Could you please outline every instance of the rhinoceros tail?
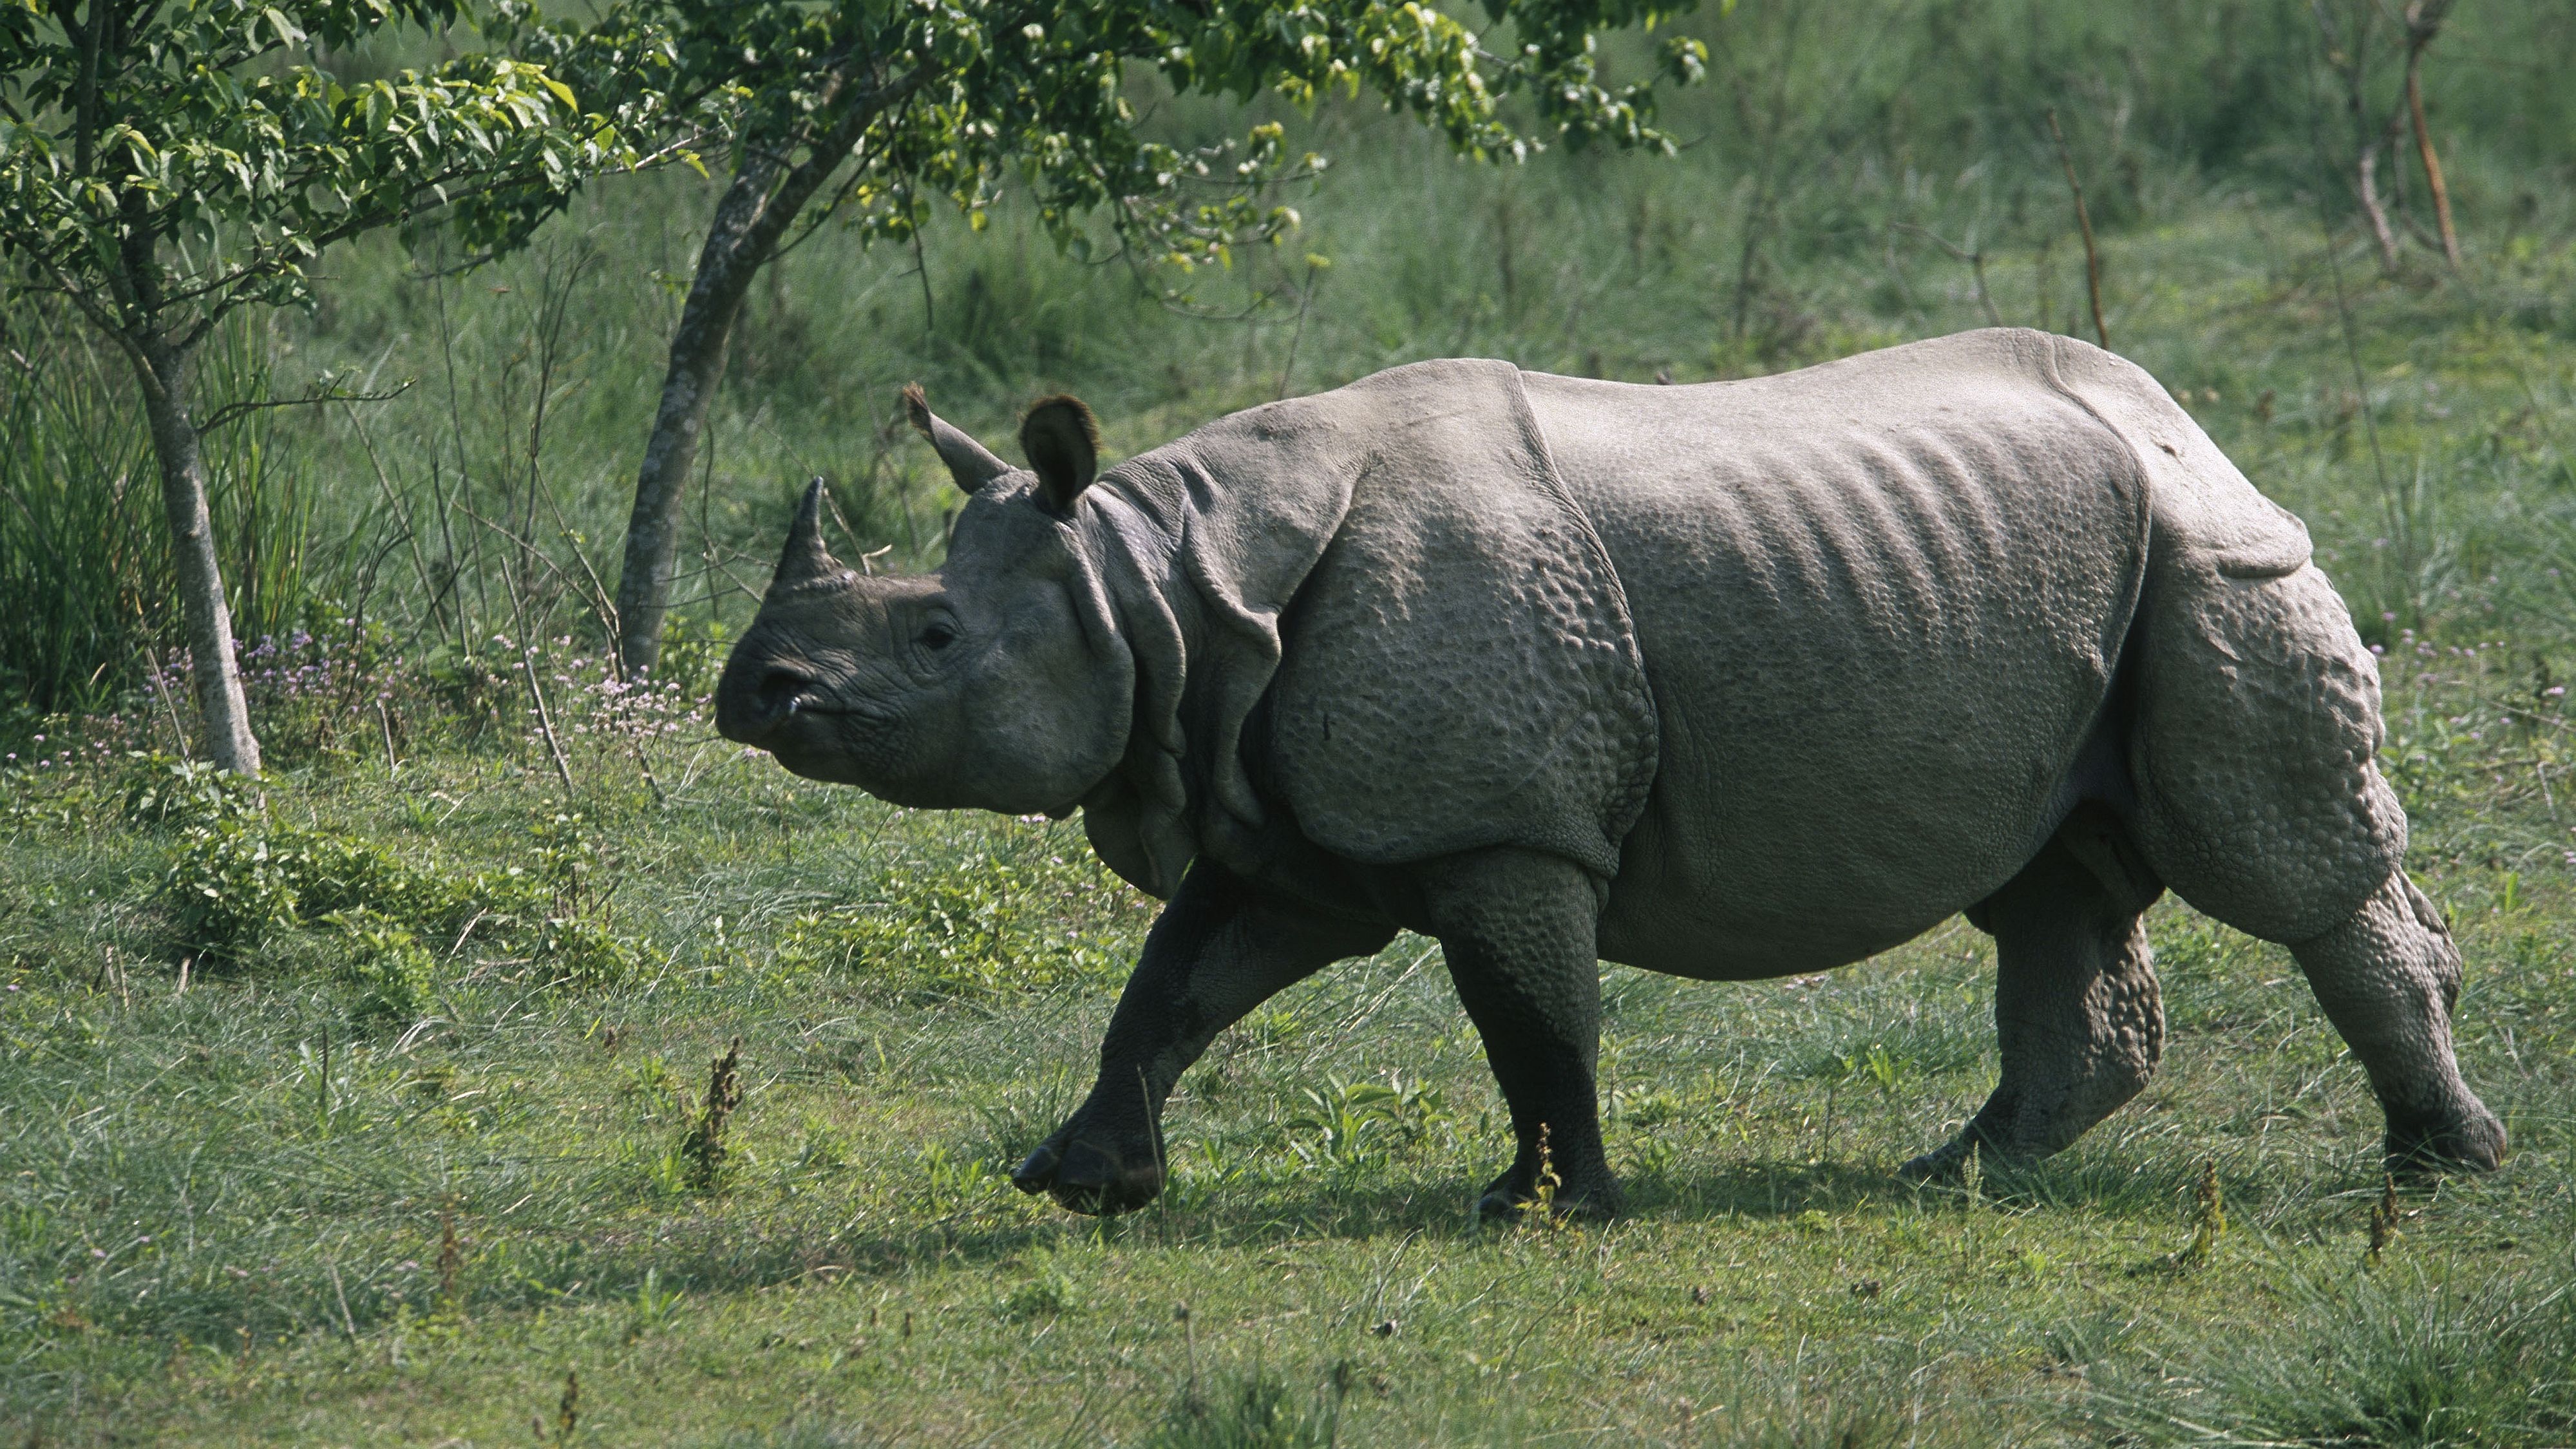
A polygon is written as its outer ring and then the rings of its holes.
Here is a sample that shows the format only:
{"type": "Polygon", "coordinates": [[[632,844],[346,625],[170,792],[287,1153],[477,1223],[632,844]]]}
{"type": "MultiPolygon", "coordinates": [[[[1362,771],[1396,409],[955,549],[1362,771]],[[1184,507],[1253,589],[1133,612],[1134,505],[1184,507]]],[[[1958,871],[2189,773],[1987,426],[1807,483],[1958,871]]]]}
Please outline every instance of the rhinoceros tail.
{"type": "Polygon", "coordinates": [[[2115,354],[2069,337],[2051,337],[2050,381],[2118,434],[2136,456],[2147,482],[2155,553],[2201,563],[2232,578],[2282,577],[2296,572],[2311,560],[2311,543],[2304,523],[2259,492],[2152,375],[2115,354]]]}

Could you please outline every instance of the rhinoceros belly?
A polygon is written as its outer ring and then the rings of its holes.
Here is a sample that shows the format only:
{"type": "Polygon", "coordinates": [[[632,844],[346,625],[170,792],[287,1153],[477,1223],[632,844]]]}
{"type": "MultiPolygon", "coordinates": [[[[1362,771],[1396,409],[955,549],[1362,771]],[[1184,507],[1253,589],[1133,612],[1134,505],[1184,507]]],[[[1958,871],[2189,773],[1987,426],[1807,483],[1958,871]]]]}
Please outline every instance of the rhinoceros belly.
{"type": "Polygon", "coordinates": [[[1764,380],[1654,388],[1531,376],[1527,392],[1560,474],[1607,547],[1625,590],[1659,719],[1659,766],[1645,815],[1626,841],[1602,926],[1602,955],[1650,969],[1711,978],[1768,976],[1849,962],[1919,934],[2009,880],[2069,806],[2064,784],[2102,710],[2142,577],[2148,528],[2139,464],[2123,442],[2046,380],[2044,353],[1933,342],[1764,380]]]}

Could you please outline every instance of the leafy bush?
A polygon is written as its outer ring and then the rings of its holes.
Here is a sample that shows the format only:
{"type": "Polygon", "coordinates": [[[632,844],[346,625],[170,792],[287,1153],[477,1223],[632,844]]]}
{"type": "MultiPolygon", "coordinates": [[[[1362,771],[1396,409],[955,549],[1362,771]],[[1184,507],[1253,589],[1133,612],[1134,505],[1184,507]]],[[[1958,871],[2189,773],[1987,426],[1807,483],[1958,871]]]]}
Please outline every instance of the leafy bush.
{"type": "Polygon", "coordinates": [[[207,825],[221,820],[254,818],[261,810],[255,788],[241,776],[221,771],[208,763],[176,760],[165,754],[134,754],[133,778],[124,793],[123,814],[130,823],[157,825],[207,825]]]}
{"type": "Polygon", "coordinates": [[[319,922],[345,912],[362,911],[407,931],[455,931],[475,915],[521,912],[533,903],[520,875],[509,871],[453,875],[411,865],[381,846],[335,834],[286,825],[258,816],[228,814],[186,828],[164,883],[182,945],[214,960],[237,961],[271,930],[297,922],[319,922]]]}
{"type": "Polygon", "coordinates": [[[530,864],[463,872],[416,864],[375,842],[286,824],[258,812],[226,777],[201,778],[182,766],[169,779],[139,790],[128,808],[167,819],[194,818],[183,830],[163,887],[181,946],[211,961],[238,963],[272,931],[302,922],[338,924],[359,947],[351,970],[364,987],[367,1011],[395,1015],[425,1007],[429,955],[418,936],[452,939],[487,921],[490,935],[519,950],[555,983],[595,988],[631,980],[642,958],[638,945],[613,931],[588,883],[599,855],[581,816],[557,814],[535,824],[530,864]]]}
{"type": "Polygon", "coordinates": [[[297,919],[301,902],[298,886],[304,873],[291,850],[280,850],[251,821],[229,818],[187,828],[165,880],[165,893],[172,903],[176,928],[186,949],[216,960],[236,960],[272,929],[297,919]]]}
{"type": "Polygon", "coordinates": [[[564,983],[589,987],[613,986],[633,979],[642,960],[639,948],[593,917],[548,915],[538,923],[531,957],[564,983]]]}
{"type": "Polygon", "coordinates": [[[986,856],[975,856],[933,872],[887,879],[883,898],[800,916],[791,923],[780,948],[780,963],[853,974],[896,997],[980,997],[1079,982],[1113,983],[1122,973],[1124,954],[1069,927],[1057,884],[986,856]]]}
{"type": "Polygon", "coordinates": [[[386,923],[372,913],[361,909],[334,913],[328,920],[349,935],[353,950],[345,968],[345,976],[360,992],[351,1015],[362,1025],[405,1026],[423,1017],[432,1006],[436,966],[432,955],[418,943],[412,932],[386,923]]]}

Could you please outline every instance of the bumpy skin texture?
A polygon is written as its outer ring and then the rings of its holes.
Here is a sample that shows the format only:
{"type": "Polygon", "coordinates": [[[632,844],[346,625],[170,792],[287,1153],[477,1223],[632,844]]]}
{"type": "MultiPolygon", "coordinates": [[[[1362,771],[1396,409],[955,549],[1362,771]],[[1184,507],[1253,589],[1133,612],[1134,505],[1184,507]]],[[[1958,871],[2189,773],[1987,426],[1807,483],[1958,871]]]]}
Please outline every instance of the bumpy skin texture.
{"type": "Polygon", "coordinates": [[[2116,893],[2068,847],[2064,833],[1982,906],[1982,924],[1995,935],[1998,961],[1995,1013],[2001,1061],[2000,1081],[1987,1103],[1951,1142],[1906,1164],[1903,1171],[1918,1180],[1950,1175],[1963,1162],[1972,1144],[1999,1158],[2037,1159],[2058,1152],[2145,1087],[2161,1059],[2165,1027],[2160,994],[2136,896],[2116,893]]]}
{"type": "Polygon", "coordinates": [[[2387,1157],[2401,1168],[2454,1164],[2490,1169],[2501,1162],[2506,1144],[2502,1127],[2461,1080],[2451,1049],[2450,1018],[2461,984],[2461,959],[2437,910],[2401,870],[2392,873],[2355,912],[2326,932],[2290,946],[2328,1016],[2363,1064],[2388,1117],[2387,1157]]]}
{"type": "Polygon", "coordinates": [[[864,580],[829,562],[809,512],[719,691],[719,726],[799,769],[910,803],[1083,813],[1095,850],[1126,879],[1172,901],[1112,1022],[1092,1099],[1019,1170],[1020,1185],[1086,1212],[1131,1209],[1161,1187],[1161,1104],[1213,1035],[1280,987],[1408,928],[1436,935],[1512,1111],[1515,1158],[1480,1204],[1507,1213],[1534,1194],[1543,1139],[1567,1206],[1616,1208],[1594,1108],[1598,957],[1713,980],[1787,974],[1856,961],[1961,912],[1998,937],[2001,1080],[1983,1112],[1914,1171],[1948,1171],[1972,1141],[2011,1158],[2054,1153],[2145,1085],[2162,1050],[2162,1005],[2139,918],[2168,885],[2219,920],[2291,947],[2388,1108],[2391,1161],[2493,1165],[2503,1132],[2458,1076],[2448,1032],[2460,963],[2438,916],[2401,872],[2406,822],[2371,760],[2380,739],[2376,674],[2295,519],[2263,499],[2143,371],[2071,339],[1997,329],[1747,382],[1651,388],[1545,377],[1493,362],[1429,362],[1227,418],[1091,478],[1088,451],[1033,478],[916,408],[969,500],[943,571],[924,580],[864,580]]]}

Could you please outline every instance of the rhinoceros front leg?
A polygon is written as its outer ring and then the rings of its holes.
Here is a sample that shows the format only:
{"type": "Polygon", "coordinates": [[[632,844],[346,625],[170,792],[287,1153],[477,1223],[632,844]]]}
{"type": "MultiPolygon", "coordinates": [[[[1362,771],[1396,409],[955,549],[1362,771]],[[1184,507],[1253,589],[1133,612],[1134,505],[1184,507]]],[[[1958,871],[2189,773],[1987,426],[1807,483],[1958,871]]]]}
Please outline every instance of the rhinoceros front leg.
{"type": "Polygon", "coordinates": [[[1998,962],[1995,1013],[2000,1055],[1999,1082],[1984,1107],[1949,1144],[1907,1162],[1901,1172],[1920,1181],[1957,1171],[1973,1142],[1992,1158],[2035,1160],[2058,1152],[2145,1087],[2160,1061],[2164,1030],[2161,996],[2138,905],[2152,893],[2117,896],[2059,840],[2054,840],[1985,904],[1982,923],[1995,934],[1998,962]]]}
{"type": "Polygon", "coordinates": [[[1511,1216],[1537,1197],[1543,1157],[1560,1179],[1553,1199],[1559,1208],[1596,1216],[1614,1215],[1621,1205],[1621,1190],[1605,1159],[1599,1123],[1595,1080],[1599,1024],[1598,924],[1600,897],[1589,874],[1560,857],[1498,848],[1449,857],[1416,869],[1426,911],[1462,1003],[1477,1027],[1511,1115],[1517,1147],[1512,1165],[1482,1191],[1476,1208],[1481,1216],[1511,1216]]]}
{"type": "Polygon", "coordinates": [[[1113,1215],[1138,1208],[1159,1195],[1165,1180],[1160,1122],[1164,1102],[1183,1072],[1200,1056],[1218,1033],[1277,992],[1336,960],[1373,954],[1391,940],[1394,928],[1325,915],[1267,891],[1205,860],[1194,865],[1149,934],[1139,965],[1123,992],[1102,1045],[1100,1074],[1086,1102],[1013,1172],[1013,1183],[1025,1192],[1047,1191],[1064,1208],[1095,1215],[1113,1215]]]}

